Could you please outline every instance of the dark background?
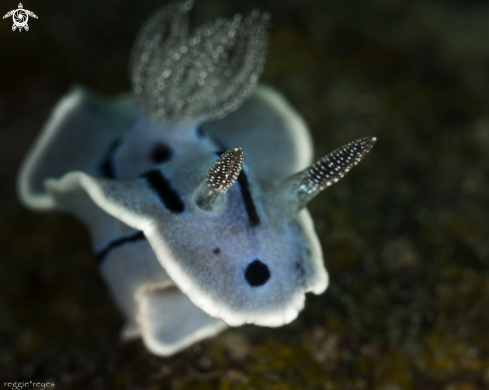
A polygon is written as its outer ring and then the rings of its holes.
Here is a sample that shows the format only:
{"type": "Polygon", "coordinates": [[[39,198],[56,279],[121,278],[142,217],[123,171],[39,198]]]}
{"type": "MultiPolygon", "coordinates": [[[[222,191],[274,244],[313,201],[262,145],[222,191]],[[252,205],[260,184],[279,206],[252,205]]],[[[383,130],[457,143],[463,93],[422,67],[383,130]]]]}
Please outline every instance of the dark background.
{"type": "MultiPolygon", "coordinates": [[[[122,343],[117,336],[122,322],[97,271],[85,230],[75,219],[59,214],[37,214],[22,208],[15,195],[15,179],[19,166],[57,100],[76,82],[111,96],[128,90],[127,61],[138,27],[163,1],[26,1],[23,7],[36,13],[40,19],[29,18],[29,32],[11,32],[11,17],[0,22],[0,387],[6,381],[54,381],[57,389],[287,389],[472,390],[489,388],[489,158],[489,4],[483,1],[349,0],[312,1],[198,0],[191,17],[194,25],[257,8],[273,14],[267,64],[261,80],[282,92],[310,125],[317,158],[346,143],[370,134],[379,137],[376,147],[345,179],[316,198],[310,205],[332,283],[324,295],[308,297],[306,308],[292,324],[276,329],[248,326],[232,329],[169,358],[153,357],[139,341],[122,343]]],[[[1,1],[1,16],[17,6],[17,1],[1,1]]]]}

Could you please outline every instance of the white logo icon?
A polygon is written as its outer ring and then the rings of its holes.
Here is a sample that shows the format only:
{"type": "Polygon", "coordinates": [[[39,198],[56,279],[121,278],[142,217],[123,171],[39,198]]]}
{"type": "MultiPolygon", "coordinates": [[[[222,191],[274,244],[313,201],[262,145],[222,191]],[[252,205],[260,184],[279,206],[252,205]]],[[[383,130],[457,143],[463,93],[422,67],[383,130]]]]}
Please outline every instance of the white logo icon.
{"type": "Polygon", "coordinates": [[[23,27],[27,31],[30,29],[27,23],[29,16],[31,16],[37,19],[38,17],[33,12],[24,9],[22,3],[19,3],[18,8],[9,12],[3,16],[3,19],[7,18],[11,15],[13,20],[12,31],[14,31],[18,28],[20,33],[23,27]]]}

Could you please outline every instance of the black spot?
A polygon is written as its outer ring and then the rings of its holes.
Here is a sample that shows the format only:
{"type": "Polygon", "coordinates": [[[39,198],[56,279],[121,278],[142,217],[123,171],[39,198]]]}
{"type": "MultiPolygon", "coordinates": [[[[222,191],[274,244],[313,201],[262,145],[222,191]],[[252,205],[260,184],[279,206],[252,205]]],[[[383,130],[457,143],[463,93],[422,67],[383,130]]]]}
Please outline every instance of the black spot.
{"type": "Polygon", "coordinates": [[[173,189],[170,183],[159,170],[151,170],[143,175],[142,177],[146,178],[147,181],[150,187],[156,192],[160,199],[167,209],[174,213],[180,213],[184,211],[184,204],[178,193],[173,189]]]}
{"type": "Polygon", "coordinates": [[[144,234],[141,230],[131,235],[116,239],[108,243],[106,247],[96,253],[98,263],[101,263],[106,256],[114,249],[126,243],[139,241],[142,240],[147,240],[144,234]]]}
{"type": "Polygon", "coordinates": [[[298,273],[301,276],[299,277],[304,277],[305,273],[304,267],[303,266],[301,262],[295,262],[295,268],[298,273]]]}
{"type": "Polygon", "coordinates": [[[169,160],[172,157],[173,153],[171,149],[167,144],[161,142],[157,142],[153,147],[150,153],[150,158],[153,162],[158,163],[162,163],[169,160]]]}
{"type": "Polygon", "coordinates": [[[221,253],[221,252],[220,248],[216,247],[212,252],[217,255],[221,253]]]}
{"type": "Polygon", "coordinates": [[[261,286],[266,283],[269,279],[271,275],[268,266],[261,262],[261,261],[257,259],[250,263],[245,272],[245,277],[248,283],[253,287],[261,286]]]}
{"type": "Polygon", "coordinates": [[[116,178],[115,172],[113,164],[113,157],[121,143],[121,138],[118,138],[111,143],[108,149],[106,154],[103,159],[100,166],[100,172],[104,177],[113,179],[116,178]]]}

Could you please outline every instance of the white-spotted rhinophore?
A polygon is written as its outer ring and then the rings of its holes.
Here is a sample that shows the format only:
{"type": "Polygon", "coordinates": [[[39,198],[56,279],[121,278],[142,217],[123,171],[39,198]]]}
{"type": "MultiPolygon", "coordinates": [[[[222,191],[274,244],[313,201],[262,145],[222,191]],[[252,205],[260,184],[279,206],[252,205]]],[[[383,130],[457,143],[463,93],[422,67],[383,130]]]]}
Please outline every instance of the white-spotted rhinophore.
{"type": "Polygon", "coordinates": [[[339,180],[370,151],[376,140],[372,137],[364,137],[336,150],[312,165],[312,146],[308,129],[299,114],[272,88],[256,84],[264,64],[269,16],[257,11],[246,17],[237,16],[229,20],[222,19],[199,28],[190,34],[187,29],[187,18],[193,2],[186,0],[166,5],[142,27],[133,49],[130,65],[133,94],[107,98],[77,86],[59,102],[23,165],[18,180],[19,194],[25,205],[37,210],[62,210],[75,216],[87,225],[100,270],[125,318],[124,338],[141,337],[154,354],[168,356],[199,340],[216,334],[227,327],[248,324],[275,327],[292,322],[303,308],[306,293],[321,294],[329,284],[321,248],[306,206],[321,191],[339,180]]]}
{"type": "Polygon", "coordinates": [[[20,33],[23,27],[27,32],[29,29],[28,20],[30,16],[34,18],[38,19],[37,15],[36,15],[31,11],[24,9],[22,3],[19,3],[18,9],[10,11],[3,16],[3,20],[11,15],[13,20],[12,31],[15,31],[17,28],[20,33]]]}

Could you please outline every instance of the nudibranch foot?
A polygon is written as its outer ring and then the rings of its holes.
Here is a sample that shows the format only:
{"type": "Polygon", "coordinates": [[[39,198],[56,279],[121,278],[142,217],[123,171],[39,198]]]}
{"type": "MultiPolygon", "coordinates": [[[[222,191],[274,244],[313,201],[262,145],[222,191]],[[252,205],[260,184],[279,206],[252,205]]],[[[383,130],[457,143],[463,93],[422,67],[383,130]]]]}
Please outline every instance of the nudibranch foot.
{"type": "Polygon", "coordinates": [[[150,351],[161,356],[168,356],[205,338],[214,336],[227,327],[222,321],[212,317],[196,307],[181,291],[174,287],[163,289],[157,289],[144,293],[139,300],[139,312],[143,341],[150,351]]]}

